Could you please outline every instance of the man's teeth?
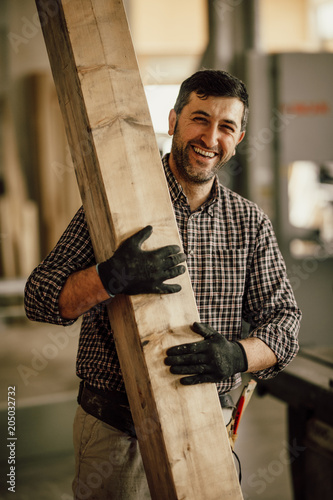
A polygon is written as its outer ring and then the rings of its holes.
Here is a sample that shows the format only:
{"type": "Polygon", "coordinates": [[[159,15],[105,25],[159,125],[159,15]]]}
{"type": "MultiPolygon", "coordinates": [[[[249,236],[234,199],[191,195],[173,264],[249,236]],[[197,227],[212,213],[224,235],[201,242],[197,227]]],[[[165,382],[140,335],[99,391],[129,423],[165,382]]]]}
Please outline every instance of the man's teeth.
{"type": "Polygon", "coordinates": [[[197,147],[194,147],[194,151],[197,153],[207,157],[213,158],[216,155],[214,154],[216,153],[212,152],[205,151],[197,147]]]}

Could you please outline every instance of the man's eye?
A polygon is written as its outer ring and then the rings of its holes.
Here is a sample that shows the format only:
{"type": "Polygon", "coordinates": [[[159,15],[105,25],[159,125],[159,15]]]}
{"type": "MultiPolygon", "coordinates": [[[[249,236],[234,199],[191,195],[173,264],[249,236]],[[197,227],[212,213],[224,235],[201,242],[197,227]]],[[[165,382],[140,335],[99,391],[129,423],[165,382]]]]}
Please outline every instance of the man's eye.
{"type": "Polygon", "coordinates": [[[207,119],[203,117],[199,116],[198,117],[194,117],[194,121],[197,122],[202,123],[206,123],[207,121],[207,119]]]}
{"type": "Polygon", "coordinates": [[[226,124],[223,124],[221,128],[225,129],[230,132],[232,133],[236,132],[235,131],[233,127],[226,124]]]}

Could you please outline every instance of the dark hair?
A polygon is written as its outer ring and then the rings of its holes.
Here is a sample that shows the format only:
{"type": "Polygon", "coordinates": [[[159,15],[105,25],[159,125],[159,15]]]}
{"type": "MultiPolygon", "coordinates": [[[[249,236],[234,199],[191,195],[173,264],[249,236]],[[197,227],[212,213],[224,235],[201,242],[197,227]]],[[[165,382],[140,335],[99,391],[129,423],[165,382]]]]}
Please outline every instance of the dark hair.
{"type": "Polygon", "coordinates": [[[243,82],[237,78],[222,70],[208,70],[202,70],[198,71],[184,81],[181,85],[174,109],[178,117],[184,106],[187,105],[190,99],[190,94],[194,92],[202,99],[206,99],[210,96],[223,97],[231,97],[238,98],[244,105],[244,109],[241,126],[241,131],[245,130],[247,122],[249,107],[247,90],[243,82]]]}

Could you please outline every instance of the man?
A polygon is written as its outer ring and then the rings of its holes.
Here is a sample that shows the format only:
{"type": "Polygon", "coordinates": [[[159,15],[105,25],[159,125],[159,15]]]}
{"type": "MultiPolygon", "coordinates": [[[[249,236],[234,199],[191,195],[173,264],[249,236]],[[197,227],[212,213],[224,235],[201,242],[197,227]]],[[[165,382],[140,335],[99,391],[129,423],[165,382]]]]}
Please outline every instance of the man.
{"type": "Polygon", "coordinates": [[[149,225],[124,242],[110,259],[96,266],[83,210],[79,210],[53,251],[32,274],[27,282],[25,302],[29,319],[69,325],[83,314],[77,361],[77,375],[82,379],[78,410],[74,421],[74,444],[76,456],[76,475],[73,485],[75,498],[94,498],[141,499],[150,498],[107,313],[105,303],[117,294],[158,293],[178,293],[180,286],[164,282],[185,272],[182,262],[186,260],[202,323],[195,323],[192,328],[203,338],[192,344],[171,347],[167,352],[165,362],[173,373],[182,375],[181,382],[185,385],[207,382],[216,383],[221,398],[241,382],[240,372],[248,371],[260,378],[272,377],[285,367],[297,353],[300,316],[270,222],[265,214],[254,204],[219,184],[216,174],[235,153],[236,147],[244,138],[248,109],[248,98],[244,83],[223,71],[205,70],[196,73],[183,82],[174,108],[169,114],[169,132],[173,137],[171,153],[163,158],[163,165],[185,253],[173,245],[147,252],[141,249],[142,242],[150,236],[152,229],[149,225]],[[249,338],[242,339],[242,319],[251,325],[249,338]],[[122,273],[131,278],[125,282],[121,279],[122,273]]]}

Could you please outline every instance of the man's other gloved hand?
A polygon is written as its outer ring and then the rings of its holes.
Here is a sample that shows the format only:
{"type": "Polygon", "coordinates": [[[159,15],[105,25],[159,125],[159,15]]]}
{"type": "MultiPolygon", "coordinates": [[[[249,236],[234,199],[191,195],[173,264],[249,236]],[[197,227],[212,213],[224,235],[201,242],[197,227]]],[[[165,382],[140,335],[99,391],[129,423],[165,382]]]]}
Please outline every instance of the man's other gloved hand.
{"type": "Polygon", "coordinates": [[[149,238],[153,230],[152,226],[147,226],[124,241],[119,247],[111,258],[97,265],[97,270],[104,287],[112,297],[117,294],[127,294],[129,295],[155,293],[164,294],[177,292],[181,290],[181,286],[177,284],[163,284],[164,281],[180,275],[185,272],[185,266],[179,264],[186,260],[185,254],[180,253],[180,247],[176,245],[171,245],[150,251],[145,251],[141,249],[142,243],[149,238]]]}
{"type": "Polygon", "coordinates": [[[230,377],[236,373],[245,372],[248,368],[246,353],[241,343],[228,341],[224,336],[218,333],[208,325],[200,323],[193,323],[192,330],[204,337],[203,341],[179,345],[168,349],[165,364],[169,365],[171,373],[191,376],[181,378],[180,381],[183,385],[192,385],[200,383],[213,382],[219,382],[230,377]]]}

